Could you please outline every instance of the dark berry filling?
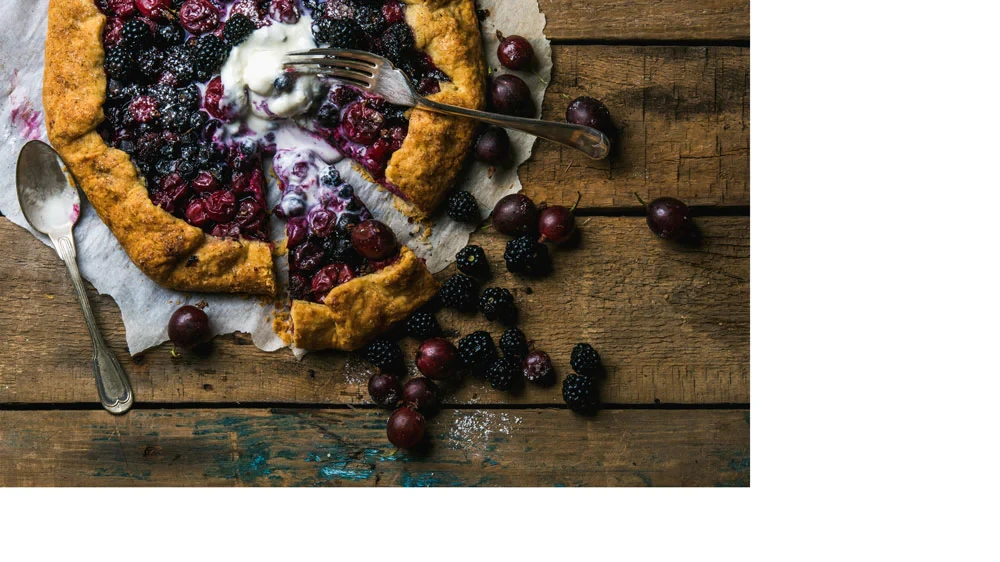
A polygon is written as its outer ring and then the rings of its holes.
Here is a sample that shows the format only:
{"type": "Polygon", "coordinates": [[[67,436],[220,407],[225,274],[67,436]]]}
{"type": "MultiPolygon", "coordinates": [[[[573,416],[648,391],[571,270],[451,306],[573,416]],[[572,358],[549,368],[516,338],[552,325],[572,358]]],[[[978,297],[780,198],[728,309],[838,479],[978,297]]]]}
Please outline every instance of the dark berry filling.
{"type": "MultiPolygon", "coordinates": [[[[168,212],[215,236],[269,241],[264,160],[273,155],[283,201],[272,213],[286,221],[291,297],[320,302],[333,287],[388,266],[399,259],[399,253],[365,260],[352,246],[351,231],[371,215],[335,170],[308,149],[276,154],[273,138],[242,134],[234,138],[224,133],[226,125],[236,117],[224,101],[224,88],[219,73],[232,48],[245,40],[254,30],[277,23],[294,24],[306,13],[313,17],[312,31],[317,44],[369,50],[387,57],[409,74],[416,88],[423,94],[434,94],[448,77],[433,65],[429,57],[415,48],[413,33],[405,21],[405,5],[397,0],[234,0],[96,0],[107,19],[103,35],[107,81],[105,120],[98,129],[106,143],[127,153],[145,180],[152,201],[168,212]]],[[[375,180],[398,193],[385,179],[386,166],[407,135],[408,121],[403,109],[350,87],[332,83],[312,106],[310,130],[367,169],[375,180]]],[[[283,74],[275,82],[276,92],[289,91],[295,78],[283,74]]]]}

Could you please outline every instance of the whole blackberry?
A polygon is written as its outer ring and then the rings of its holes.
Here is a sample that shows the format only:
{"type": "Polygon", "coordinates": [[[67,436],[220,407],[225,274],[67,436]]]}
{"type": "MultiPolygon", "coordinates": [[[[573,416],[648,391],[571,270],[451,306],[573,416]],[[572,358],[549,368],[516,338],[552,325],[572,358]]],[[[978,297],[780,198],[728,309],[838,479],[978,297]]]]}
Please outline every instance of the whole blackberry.
{"type": "Polygon", "coordinates": [[[130,19],[124,23],[122,31],[122,40],[120,44],[126,48],[132,54],[137,54],[144,49],[149,47],[152,41],[152,35],[148,25],[139,19],[130,19]]]}
{"type": "Polygon", "coordinates": [[[511,359],[506,357],[502,357],[492,362],[486,371],[485,377],[493,389],[504,391],[511,390],[521,375],[522,371],[518,363],[511,359]]]}
{"type": "Polygon", "coordinates": [[[391,61],[397,65],[414,46],[414,39],[411,31],[409,25],[404,22],[398,22],[389,26],[382,35],[381,42],[382,53],[391,61]]]}
{"type": "Polygon", "coordinates": [[[311,12],[309,13],[313,15],[314,19],[318,17],[318,15],[323,14],[326,6],[326,0],[303,0],[303,5],[311,12]]]}
{"type": "Polygon", "coordinates": [[[253,22],[244,14],[237,13],[232,15],[226,23],[222,33],[225,40],[229,45],[234,46],[244,41],[255,29],[253,22]]]}
{"type": "Polygon", "coordinates": [[[481,247],[476,245],[468,245],[456,254],[456,265],[461,272],[478,279],[484,279],[489,277],[490,271],[488,262],[485,253],[481,247]]]}
{"type": "Polygon", "coordinates": [[[366,360],[382,370],[391,373],[399,372],[403,366],[403,355],[401,350],[397,343],[383,338],[378,338],[363,349],[363,355],[366,360]]]}
{"type": "Polygon", "coordinates": [[[419,311],[412,314],[406,321],[406,331],[409,336],[419,339],[425,339],[436,336],[441,335],[441,328],[435,317],[432,313],[419,311]]]}
{"type": "Polygon", "coordinates": [[[474,368],[478,366],[483,366],[493,361],[497,356],[496,348],[492,338],[488,332],[484,331],[477,331],[460,339],[458,343],[458,350],[459,358],[464,365],[474,368]]]}
{"type": "Polygon", "coordinates": [[[370,4],[361,2],[355,6],[355,14],[354,19],[365,33],[372,36],[377,36],[385,25],[385,19],[380,8],[370,4]]]}
{"type": "Polygon", "coordinates": [[[499,340],[499,346],[505,357],[511,357],[519,361],[523,359],[528,355],[529,351],[528,345],[526,337],[522,331],[516,327],[506,329],[499,340]]]}
{"type": "Polygon", "coordinates": [[[585,343],[578,343],[573,349],[571,355],[571,366],[575,372],[581,375],[592,377],[600,375],[601,371],[601,364],[599,355],[595,349],[590,345],[585,343]]]}
{"type": "Polygon", "coordinates": [[[195,67],[190,53],[186,48],[180,47],[173,47],[168,50],[163,68],[164,72],[170,72],[176,79],[178,85],[188,84],[195,79],[195,67]]]}
{"type": "Polygon", "coordinates": [[[476,305],[476,282],[471,278],[461,274],[456,274],[444,281],[438,293],[442,303],[446,307],[455,309],[461,311],[471,311],[475,309],[476,305]]]}
{"type": "Polygon", "coordinates": [[[516,324],[518,313],[512,294],[506,288],[492,287],[486,289],[483,293],[479,301],[479,307],[481,311],[488,320],[499,320],[503,323],[509,325],[516,324]]]}
{"type": "Polygon", "coordinates": [[[185,33],[182,27],[176,24],[162,24],[158,26],[156,34],[156,43],[160,46],[164,48],[181,45],[185,39],[185,33]]]}
{"type": "Polygon", "coordinates": [[[129,76],[133,68],[133,61],[124,48],[120,46],[116,46],[107,51],[104,62],[104,67],[108,77],[118,80],[126,80],[129,76]]]}
{"type": "Polygon", "coordinates": [[[356,48],[360,47],[363,39],[362,31],[354,21],[348,20],[337,20],[325,18],[320,18],[313,22],[312,30],[316,42],[320,44],[327,44],[332,48],[356,48]]]}
{"type": "Polygon", "coordinates": [[[220,38],[213,34],[206,34],[199,38],[195,50],[195,61],[199,79],[205,80],[211,77],[220,67],[228,54],[228,47],[220,38]]]}
{"type": "Polygon", "coordinates": [[[472,194],[467,191],[459,191],[454,193],[448,198],[447,205],[447,213],[453,220],[473,224],[480,222],[481,217],[478,205],[472,194]]]}
{"type": "Polygon", "coordinates": [[[567,376],[563,383],[562,389],[562,393],[564,401],[573,411],[581,413],[591,413],[596,410],[599,402],[597,383],[594,379],[573,373],[567,376]]]}
{"type": "Polygon", "coordinates": [[[508,242],[505,247],[504,258],[508,272],[535,276],[547,273],[551,265],[547,247],[528,235],[523,235],[508,242]]]}
{"type": "Polygon", "coordinates": [[[136,59],[138,72],[142,79],[149,83],[155,83],[159,78],[162,72],[164,56],[163,52],[155,48],[151,48],[142,52],[140,56],[136,59]]]}

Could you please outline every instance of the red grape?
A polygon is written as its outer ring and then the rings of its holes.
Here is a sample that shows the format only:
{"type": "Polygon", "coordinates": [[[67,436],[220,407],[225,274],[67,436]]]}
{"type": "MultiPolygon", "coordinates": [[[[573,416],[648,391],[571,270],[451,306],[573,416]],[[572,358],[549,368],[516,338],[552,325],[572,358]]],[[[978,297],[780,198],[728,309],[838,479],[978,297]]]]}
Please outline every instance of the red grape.
{"type": "Polygon", "coordinates": [[[371,399],[377,404],[384,407],[391,407],[395,406],[402,396],[402,392],[400,384],[397,378],[391,374],[382,372],[377,372],[370,377],[368,383],[368,389],[371,399]]]}
{"type": "Polygon", "coordinates": [[[187,305],[181,307],[173,313],[168,323],[168,337],[175,346],[185,349],[190,349],[208,341],[211,336],[208,315],[201,309],[194,306],[187,305]]]}
{"type": "Polygon", "coordinates": [[[416,353],[416,365],[420,372],[429,378],[439,380],[447,378],[451,375],[455,366],[457,355],[457,350],[451,342],[444,338],[436,337],[425,340],[416,353]]]}
{"type": "Polygon", "coordinates": [[[393,412],[387,423],[387,438],[395,447],[407,449],[415,447],[423,438],[425,430],[425,420],[423,415],[410,407],[402,407],[393,412]]]}
{"type": "Polygon", "coordinates": [[[493,109],[501,114],[531,118],[535,116],[535,108],[530,89],[522,79],[513,75],[506,74],[494,77],[490,86],[489,98],[493,109]]]}
{"type": "Polygon", "coordinates": [[[404,384],[402,391],[402,398],[405,403],[415,408],[422,414],[429,417],[436,413],[439,407],[438,389],[435,383],[428,378],[424,377],[417,377],[411,379],[404,384]]]}
{"type": "Polygon", "coordinates": [[[493,215],[493,225],[497,231],[510,236],[516,236],[534,231],[537,226],[537,210],[532,200],[523,194],[515,193],[506,196],[499,200],[494,208],[493,215]]]}
{"type": "Polygon", "coordinates": [[[398,243],[393,232],[388,226],[381,222],[373,219],[369,219],[359,224],[351,233],[351,241],[355,250],[369,260],[384,260],[395,254],[398,249],[398,243]]]}
{"type": "Polygon", "coordinates": [[[497,54],[502,65],[513,70],[523,70],[529,67],[533,61],[534,53],[532,45],[524,37],[516,35],[512,35],[504,38],[499,44],[497,54]]]}

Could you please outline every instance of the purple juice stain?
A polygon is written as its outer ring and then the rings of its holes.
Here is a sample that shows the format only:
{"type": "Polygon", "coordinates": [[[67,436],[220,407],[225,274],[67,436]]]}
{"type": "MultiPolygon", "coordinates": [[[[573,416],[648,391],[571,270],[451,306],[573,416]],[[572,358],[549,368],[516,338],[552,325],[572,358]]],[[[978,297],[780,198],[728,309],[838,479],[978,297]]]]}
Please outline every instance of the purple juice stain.
{"type": "Polygon", "coordinates": [[[41,139],[42,114],[34,108],[26,96],[18,94],[20,83],[18,72],[15,68],[11,83],[12,88],[9,98],[11,106],[9,119],[14,127],[25,140],[37,140],[41,139]]]}

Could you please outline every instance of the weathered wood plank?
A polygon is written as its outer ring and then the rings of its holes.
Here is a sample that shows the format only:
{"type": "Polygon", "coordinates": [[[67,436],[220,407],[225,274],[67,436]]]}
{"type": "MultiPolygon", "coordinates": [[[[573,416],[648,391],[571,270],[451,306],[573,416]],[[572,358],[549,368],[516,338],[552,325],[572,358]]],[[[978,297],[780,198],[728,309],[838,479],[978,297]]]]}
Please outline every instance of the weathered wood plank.
{"type": "Polygon", "coordinates": [[[750,3],[745,0],[652,0],[644,2],[632,2],[620,0],[590,0],[586,2],[569,2],[565,0],[539,0],[539,6],[547,18],[546,35],[553,40],[565,41],[626,40],[630,41],[709,40],[750,40],[750,3]]]}
{"type": "Polygon", "coordinates": [[[396,451],[385,438],[385,412],[374,410],[276,410],[138,410],[117,418],[100,411],[0,411],[0,486],[264,486],[287,485],[324,486],[749,486],[749,410],[607,410],[587,419],[563,410],[447,410],[428,422],[431,446],[421,454],[396,451]]]}
{"type": "MultiPolygon", "coordinates": [[[[501,257],[506,239],[489,231],[476,234],[473,241],[485,247],[495,273],[492,285],[512,288],[522,314],[522,330],[553,358],[561,377],[569,373],[569,352],[575,343],[586,340],[601,352],[609,371],[602,393],[605,402],[634,404],[675,403],[749,403],[749,218],[699,218],[706,240],[699,250],[669,245],[652,236],[641,217],[580,218],[581,240],[576,248],[554,251],[554,273],[546,279],[527,281],[506,273],[501,257]]],[[[367,403],[366,363],[337,352],[315,354],[298,363],[286,351],[269,354],[258,351],[244,335],[218,337],[214,352],[206,358],[171,357],[169,344],[146,352],[141,359],[128,360],[120,313],[110,298],[91,294],[91,302],[109,343],[127,369],[140,403],[204,402],[367,403]]],[[[0,219],[0,239],[21,249],[0,255],[0,329],[6,345],[0,346],[0,403],[90,403],[96,399],[89,364],[90,342],[64,268],[53,252],[5,219],[0,219]]],[[[492,403],[561,404],[559,389],[529,386],[518,395],[491,390],[482,380],[470,379],[446,399],[449,404],[492,403]]],[[[442,312],[438,320],[457,335],[488,328],[497,339],[503,328],[478,316],[442,312]]],[[[406,341],[408,354],[417,343],[406,341]]]]}
{"type": "Polygon", "coordinates": [[[554,48],[555,72],[542,109],[544,118],[562,121],[569,101],[583,94],[602,99],[622,130],[618,148],[610,159],[594,162],[563,146],[539,140],[531,158],[521,167],[520,174],[525,192],[537,200],[573,201],[579,190],[584,208],[638,207],[634,191],[647,200],[667,194],[697,205],[749,205],[750,90],[749,85],[750,59],[749,48],[705,47],[558,46],[554,48]]]}

